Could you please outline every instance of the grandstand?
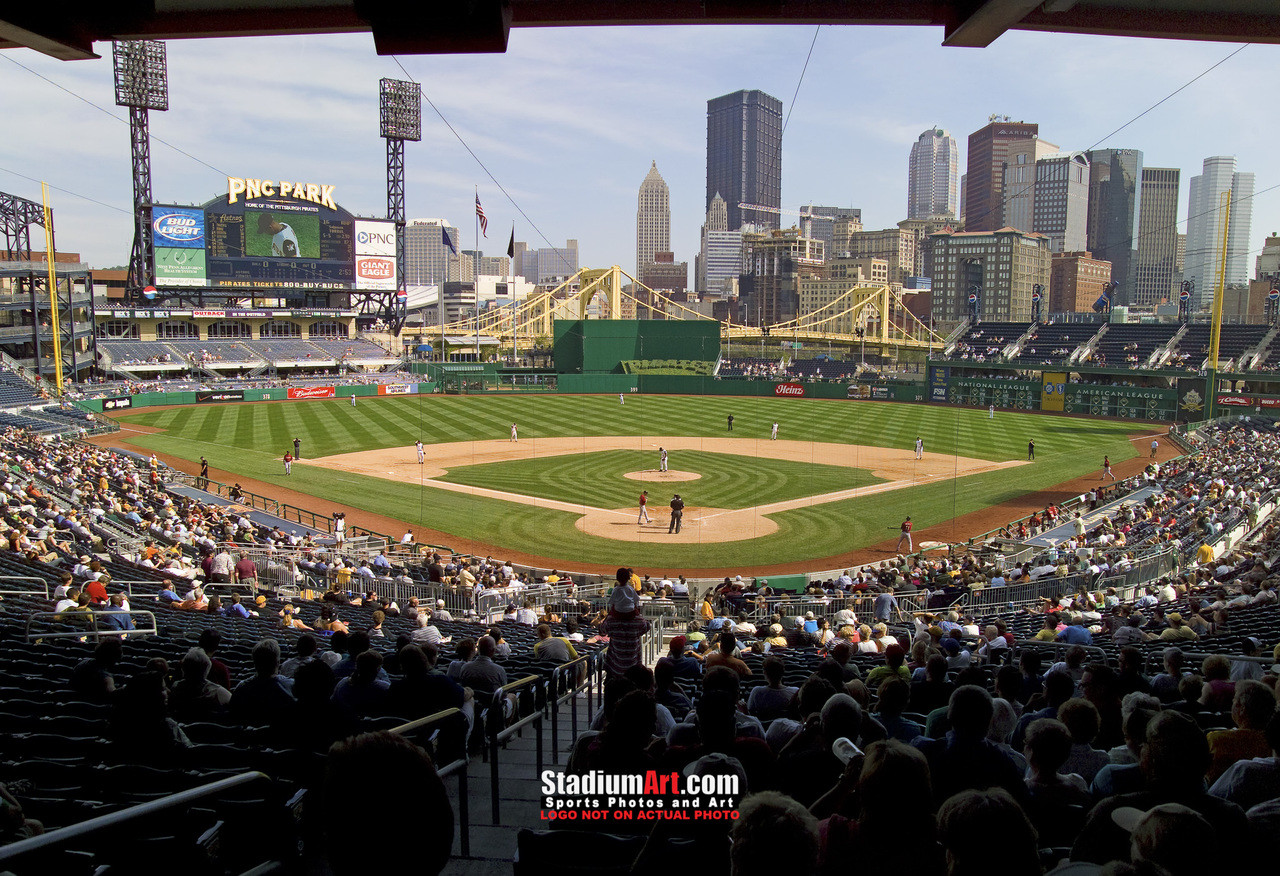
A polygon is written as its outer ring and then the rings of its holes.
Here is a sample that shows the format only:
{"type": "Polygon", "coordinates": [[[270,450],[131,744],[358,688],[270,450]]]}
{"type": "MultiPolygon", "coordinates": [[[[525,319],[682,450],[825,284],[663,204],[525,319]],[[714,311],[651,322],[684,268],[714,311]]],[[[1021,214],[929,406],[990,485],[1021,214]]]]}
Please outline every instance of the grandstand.
{"type": "MultiPolygon", "coordinates": [[[[8,550],[0,550],[0,776],[27,817],[54,829],[159,800],[174,801],[166,817],[117,823],[107,836],[86,835],[55,850],[0,859],[12,871],[62,871],[66,858],[114,872],[284,872],[312,868],[329,843],[315,831],[314,812],[333,810],[322,779],[329,744],[362,730],[408,734],[433,753],[456,812],[451,872],[480,872],[517,857],[516,872],[546,872],[570,849],[593,848],[626,864],[640,854],[649,824],[612,820],[591,833],[545,832],[535,778],[543,764],[580,770],[629,764],[678,773],[710,749],[702,727],[727,707],[737,729],[715,748],[736,758],[748,792],[771,788],[814,807],[841,775],[825,734],[809,740],[801,722],[809,714],[872,753],[896,738],[924,753],[938,805],[964,787],[1004,786],[1026,810],[1045,862],[1107,860],[1109,838],[1086,826],[1087,810],[1108,811],[1125,787],[1159,802],[1163,787],[1124,773],[1123,693],[1152,689],[1152,741],[1200,739],[1211,780],[1181,802],[1240,823],[1259,792],[1215,780],[1254,749],[1226,746],[1221,731],[1256,741],[1275,716],[1273,652],[1280,643],[1280,531],[1270,520],[1280,476],[1280,434],[1272,424],[1233,422],[1202,428],[1185,456],[1073,504],[1055,505],[943,556],[913,556],[840,572],[813,573],[804,593],[772,593],[764,580],[712,582],[641,581],[640,610],[650,621],[637,659],[660,669],[653,697],[669,715],[661,725],[634,724],[644,672],[598,685],[612,657],[601,638],[605,591],[594,576],[528,569],[442,551],[418,553],[358,532],[343,546],[325,536],[290,534],[287,523],[172,481],[145,461],[10,429],[1,440],[8,550]],[[1067,793],[1045,790],[1039,738],[1059,725],[1046,723],[1078,689],[1098,718],[1082,749],[1093,773],[1067,793]],[[447,655],[494,628],[505,647],[489,641],[514,697],[477,690],[473,708],[454,709],[453,675],[476,689],[487,664],[447,655]],[[540,659],[539,619],[556,635],[576,638],[577,659],[540,659]],[[419,685],[421,645],[450,666],[428,686],[419,685]],[[945,753],[964,745],[989,766],[977,779],[945,753]],[[963,741],[971,708],[990,708],[978,740],[963,741]],[[1189,673],[1167,674],[1170,645],[1179,645],[1189,673]],[[134,626],[116,656],[107,644],[127,616],[134,626]],[[641,751],[661,727],[667,748],[641,751]],[[223,797],[194,788],[225,781],[223,797]],[[468,783],[467,769],[485,771],[490,781],[468,783]],[[155,865],[137,859],[142,848],[154,850],[155,865]],[[85,595],[68,598],[66,580],[85,595]]],[[[671,848],[650,849],[640,872],[667,872],[674,855],[708,873],[728,873],[726,827],[675,823],[663,828],[671,848]]],[[[903,851],[897,857],[912,873],[944,873],[930,853],[903,851]]],[[[844,860],[830,839],[819,846],[820,862],[844,860]]]]}

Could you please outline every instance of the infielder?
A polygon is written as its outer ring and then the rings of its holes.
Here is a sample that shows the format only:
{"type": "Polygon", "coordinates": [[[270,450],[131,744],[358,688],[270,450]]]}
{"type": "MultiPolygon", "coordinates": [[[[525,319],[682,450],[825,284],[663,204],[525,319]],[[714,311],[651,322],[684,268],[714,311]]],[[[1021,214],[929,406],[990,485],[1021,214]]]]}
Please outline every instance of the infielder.
{"type": "Polygon", "coordinates": [[[651,522],[647,510],[647,489],[640,494],[639,501],[639,511],[638,524],[651,522]]]}
{"type": "Polygon", "coordinates": [[[770,440],[776,440],[778,431],[778,424],[776,421],[772,424],[770,440]]]}
{"type": "Polygon", "coordinates": [[[907,516],[900,526],[900,530],[901,534],[894,552],[900,552],[903,541],[906,541],[909,552],[913,550],[912,536],[912,526],[911,517],[907,516]]]}
{"type": "Polygon", "coordinates": [[[283,458],[283,462],[285,474],[290,476],[291,472],[291,466],[293,461],[293,457],[288,450],[283,458]]]}
{"type": "Polygon", "coordinates": [[[660,464],[659,471],[664,472],[668,471],[668,454],[664,447],[660,447],[660,464]]]}
{"type": "Polygon", "coordinates": [[[518,437],[517,424],[513,422],[511,426],[510,439],[511,442],[518,442],[518,437]]]}
{"type": "Polygon", "coordinates": [[[923,458],[924,444],[922,437],[917,437],[915,444],[915,459],[920,460],[923,458]]]}
{"type": "Polygon", "coordinates": [[[424,446],[420,439],[415,443],[418,464],[424,464],[425,458],[424,446]]]}

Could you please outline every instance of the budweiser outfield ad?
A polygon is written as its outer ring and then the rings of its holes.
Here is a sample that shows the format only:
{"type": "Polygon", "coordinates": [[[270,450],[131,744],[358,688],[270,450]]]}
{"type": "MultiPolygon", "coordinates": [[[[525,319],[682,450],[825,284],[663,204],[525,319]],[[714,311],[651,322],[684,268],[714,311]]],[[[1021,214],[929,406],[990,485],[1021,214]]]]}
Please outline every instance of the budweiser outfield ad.
{"type": "Polygon", "coordinates": [[[302,399],[327,399],[335,397],[335,388],[332,386],[314,386],[310,387],[292,387],[287,390],[287,396],[289,400],[302,399]]]}

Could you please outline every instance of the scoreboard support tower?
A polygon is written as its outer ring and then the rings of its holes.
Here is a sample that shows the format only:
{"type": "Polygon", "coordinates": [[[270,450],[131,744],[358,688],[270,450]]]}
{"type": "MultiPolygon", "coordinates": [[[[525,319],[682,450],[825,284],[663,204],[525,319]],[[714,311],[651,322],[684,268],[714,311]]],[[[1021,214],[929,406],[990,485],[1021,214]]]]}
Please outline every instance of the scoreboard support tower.
{"type": "Polygon", "coordinates": [[[113,41],[114,82],[116,105],[129,108],[133,191],[134,234],[126,283],[127,294],[136,299],[144,287],[155,285],[154,250],[150,220],[152,196],[149,123],[149,110],[167,111],[168,105],[166,46],[161,41],[113,41]]]}
{"type": "Polygon", "coordinates": [[[381,136],[386,140],[387,158],[387,218],[396,223],[396,290],[384,303],[384,318],[397,333],[404,322],[406,309],[405,286],[405,228],[406,222],[404,144],[406,140],[421,141],[421,86],[415,82],[384,78],[380,80],[380,118],[381,136]]]}

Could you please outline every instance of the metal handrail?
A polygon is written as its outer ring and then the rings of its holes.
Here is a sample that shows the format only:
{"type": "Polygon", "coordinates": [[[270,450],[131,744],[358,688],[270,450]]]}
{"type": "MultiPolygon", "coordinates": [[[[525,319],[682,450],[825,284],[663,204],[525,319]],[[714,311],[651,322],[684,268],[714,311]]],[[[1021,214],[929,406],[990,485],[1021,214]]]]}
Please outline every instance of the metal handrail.
{"type": "Polygon", "coordinates": [[[0,595],[39,595],[46,599],[50,598],[49,582],[44,578],[33,576],[0,575],[0,588],[9,583],[27,581],[36,582],[39,586],[28,589],[0,589],[0,595]]]}
{"type": "Polygon", "coordinates": [[[493,824],[500,824],[499,766],[499,746],[521,731],[527,725],[532,724],[535,730],[536,748],[536,776],[542,773],[544,759],[543,738],[543,709],[535,709],[527,716],[506,726],[503,704],[508,695],[518,695],[523,689],[543,683],[542,676],[530,675],[504,686],[493,692],[491,703],[485,711],[485,721],[486,733],[489,737],[490,787],[493,824]],[[499,729],[500,722],[505,725],[499,729]],[[496,712],[497,720],[492,716],[496,712]]]}
{"type": "MultiPolygon", "coordinates": [[[[460,834],[460,852],[463,857],[470,857],[470,824],[468,790],[468,773],[469,761],[466,755],[466,741],[464,732],[464,751],[463,756],[443,766],[437,767],[437,773],[442,779],[456,774],[458,778],[458,818],[460,834]]],[[[450,708],[391,728],[388,732],[400,735],[407,735],[455,719],[461,720],[466,726],[466,716],[459,708],[450,708]]]]}
{"type": "Polygon", "coordinates": [[[185,806],[190,803],[210,797],[262,780],[271,780],[265,773],[253,771],[226,778],[98,817],[0,847],[0,864],[34,852],[71,841],[107,828],[113,828],[124,823],[185,806]]]}
{"type": "Polygon", "coordinates": [[[113,636],[124,637],[132,635],[158,635],[158,627],[154,613],[148,610],[112,611],[92,611],[86,612],[77,611],[71,618],[66,617],[70,611],[56,612],[33,612],[28,615],[25,628],[25,638],[29,641],[35,639],[75,638],[80,640],[91,636],[96,643],[104,636],[113,636]],[[150,618],[150,627],[136,627],[131,630],[103,629],[99,627],[98,620],[101,614],[125,614],[150,618]],[[63,624],[74,624],[83,618],[87,618],[90,622],[85,629],[62,632],[45,631],[32,633],[33,623],[38,619],[48,619],[53,622],[63,624]]]}

